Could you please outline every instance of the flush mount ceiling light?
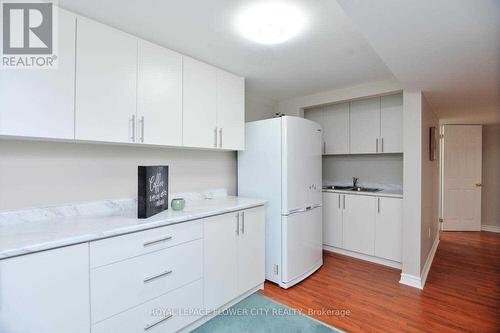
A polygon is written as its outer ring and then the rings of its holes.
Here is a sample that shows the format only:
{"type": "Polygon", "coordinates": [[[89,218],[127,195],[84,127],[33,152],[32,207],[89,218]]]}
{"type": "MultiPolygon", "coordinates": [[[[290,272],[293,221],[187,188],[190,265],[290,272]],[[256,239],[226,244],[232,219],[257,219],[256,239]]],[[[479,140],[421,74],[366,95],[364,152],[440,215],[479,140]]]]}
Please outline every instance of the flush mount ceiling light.
{"type": "Polygon", "coordinates": [[[303,28],[305,21],[304,17],[299,9],[291,5],[283,3],[260,3],[242,11],[236,20],[236,25],[240,34],[249,39],[262,44],[276,44],[284,42],[297,35],[303,28]]]}

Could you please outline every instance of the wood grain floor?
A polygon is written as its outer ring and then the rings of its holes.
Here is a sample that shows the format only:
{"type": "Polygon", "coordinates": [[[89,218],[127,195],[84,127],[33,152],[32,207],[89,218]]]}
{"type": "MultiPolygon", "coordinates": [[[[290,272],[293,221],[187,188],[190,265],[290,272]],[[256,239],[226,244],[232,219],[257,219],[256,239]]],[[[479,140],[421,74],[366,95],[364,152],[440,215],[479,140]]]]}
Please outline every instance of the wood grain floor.
{"type": "Polygon", "coordinates": [[[297,309],[335,327],[350,332],[500,332],[500,234],[485,232],[446,232],[440,234],[440,242],[424,291],[399,284],[400,271],[382,266],[335,254],[325,253],[323,267],[303,282],[287,290],[282,289],[272,283],[266,282],[262,294],[282,303],[297,309]],[[332,310],[343,310],[351,312],[344,316],[332,310]]]}

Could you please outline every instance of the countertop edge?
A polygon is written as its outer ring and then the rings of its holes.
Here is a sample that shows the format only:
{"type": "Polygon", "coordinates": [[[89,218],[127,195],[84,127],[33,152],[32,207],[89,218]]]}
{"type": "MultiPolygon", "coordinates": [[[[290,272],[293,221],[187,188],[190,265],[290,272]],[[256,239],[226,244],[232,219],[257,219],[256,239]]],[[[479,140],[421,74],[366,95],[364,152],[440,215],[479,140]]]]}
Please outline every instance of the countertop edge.
{"type": "Polygon", "coordinates": [[[355,195],[374,196],[377,197],[387,197],[398,198],[403,199],[403,194],[393,193],[384,193],[384,191],[376,192],[360,192],[352,191],[336,190],[332,190],[328,189],[326,190],[322,190],[323,192],[334,193],[346,194],[355,195]]]}
{"type": "Polygon", "coordinates": [[[3,260],[34,253],[70,246],[81,244],[124,235],[176,224],[183,223],[233,212],[248,209],[264,206],[268,202],[264,200],[256,200],[252,203],[238,205],[233,207],[215,210],[209,210],[202,213],[198,213],[188,216],[179,218],[159,220],[137,225],[107,230],[101,233],[91,234],[86,234],[52,241],[45,243],[36,243],[32,245],[23,246],[19,248],[7,250],[0,252],[0,261],[3,260]]]}

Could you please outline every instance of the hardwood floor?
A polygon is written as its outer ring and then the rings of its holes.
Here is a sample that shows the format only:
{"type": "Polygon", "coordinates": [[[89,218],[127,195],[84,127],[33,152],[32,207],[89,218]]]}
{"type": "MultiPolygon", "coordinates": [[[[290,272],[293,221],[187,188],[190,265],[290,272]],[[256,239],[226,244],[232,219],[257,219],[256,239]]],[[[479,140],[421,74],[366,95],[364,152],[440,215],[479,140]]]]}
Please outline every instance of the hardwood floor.
{"type": "Polygon", "coordinates": [[[440,234],[440,243],[423,291],[399,284],[400,271],[390,268],[335,254],[325,253],[323,267],[303,282],[287,290],[282,289],[272,283],[267,282],[261,294],[311,315],[310,310],[330,310],[337,309],[350,311],[350,315],[342,316],[334,314],[316,313],[311,316],[348,332],[500,332],[500,234],[485,232],[446,232],[440,234]]]}

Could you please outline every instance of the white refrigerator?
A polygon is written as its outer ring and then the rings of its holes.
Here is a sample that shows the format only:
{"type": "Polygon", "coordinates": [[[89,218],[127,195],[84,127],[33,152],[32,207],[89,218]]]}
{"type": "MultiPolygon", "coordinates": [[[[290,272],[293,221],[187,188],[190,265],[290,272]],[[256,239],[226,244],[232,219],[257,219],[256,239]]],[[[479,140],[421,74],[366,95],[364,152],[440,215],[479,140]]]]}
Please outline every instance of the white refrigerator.
{"type": "Polygon", "coordinates": [[[322,264],[322,131],[319,125],[304,118],[286,116],[277,118],[246,123],[245,136],[245,150],[238,152],[238,194],[242,196],[267,199],[266,212],[266,279],[274,282],[285,288],[289,288],[314,273],[322,264]]]}

